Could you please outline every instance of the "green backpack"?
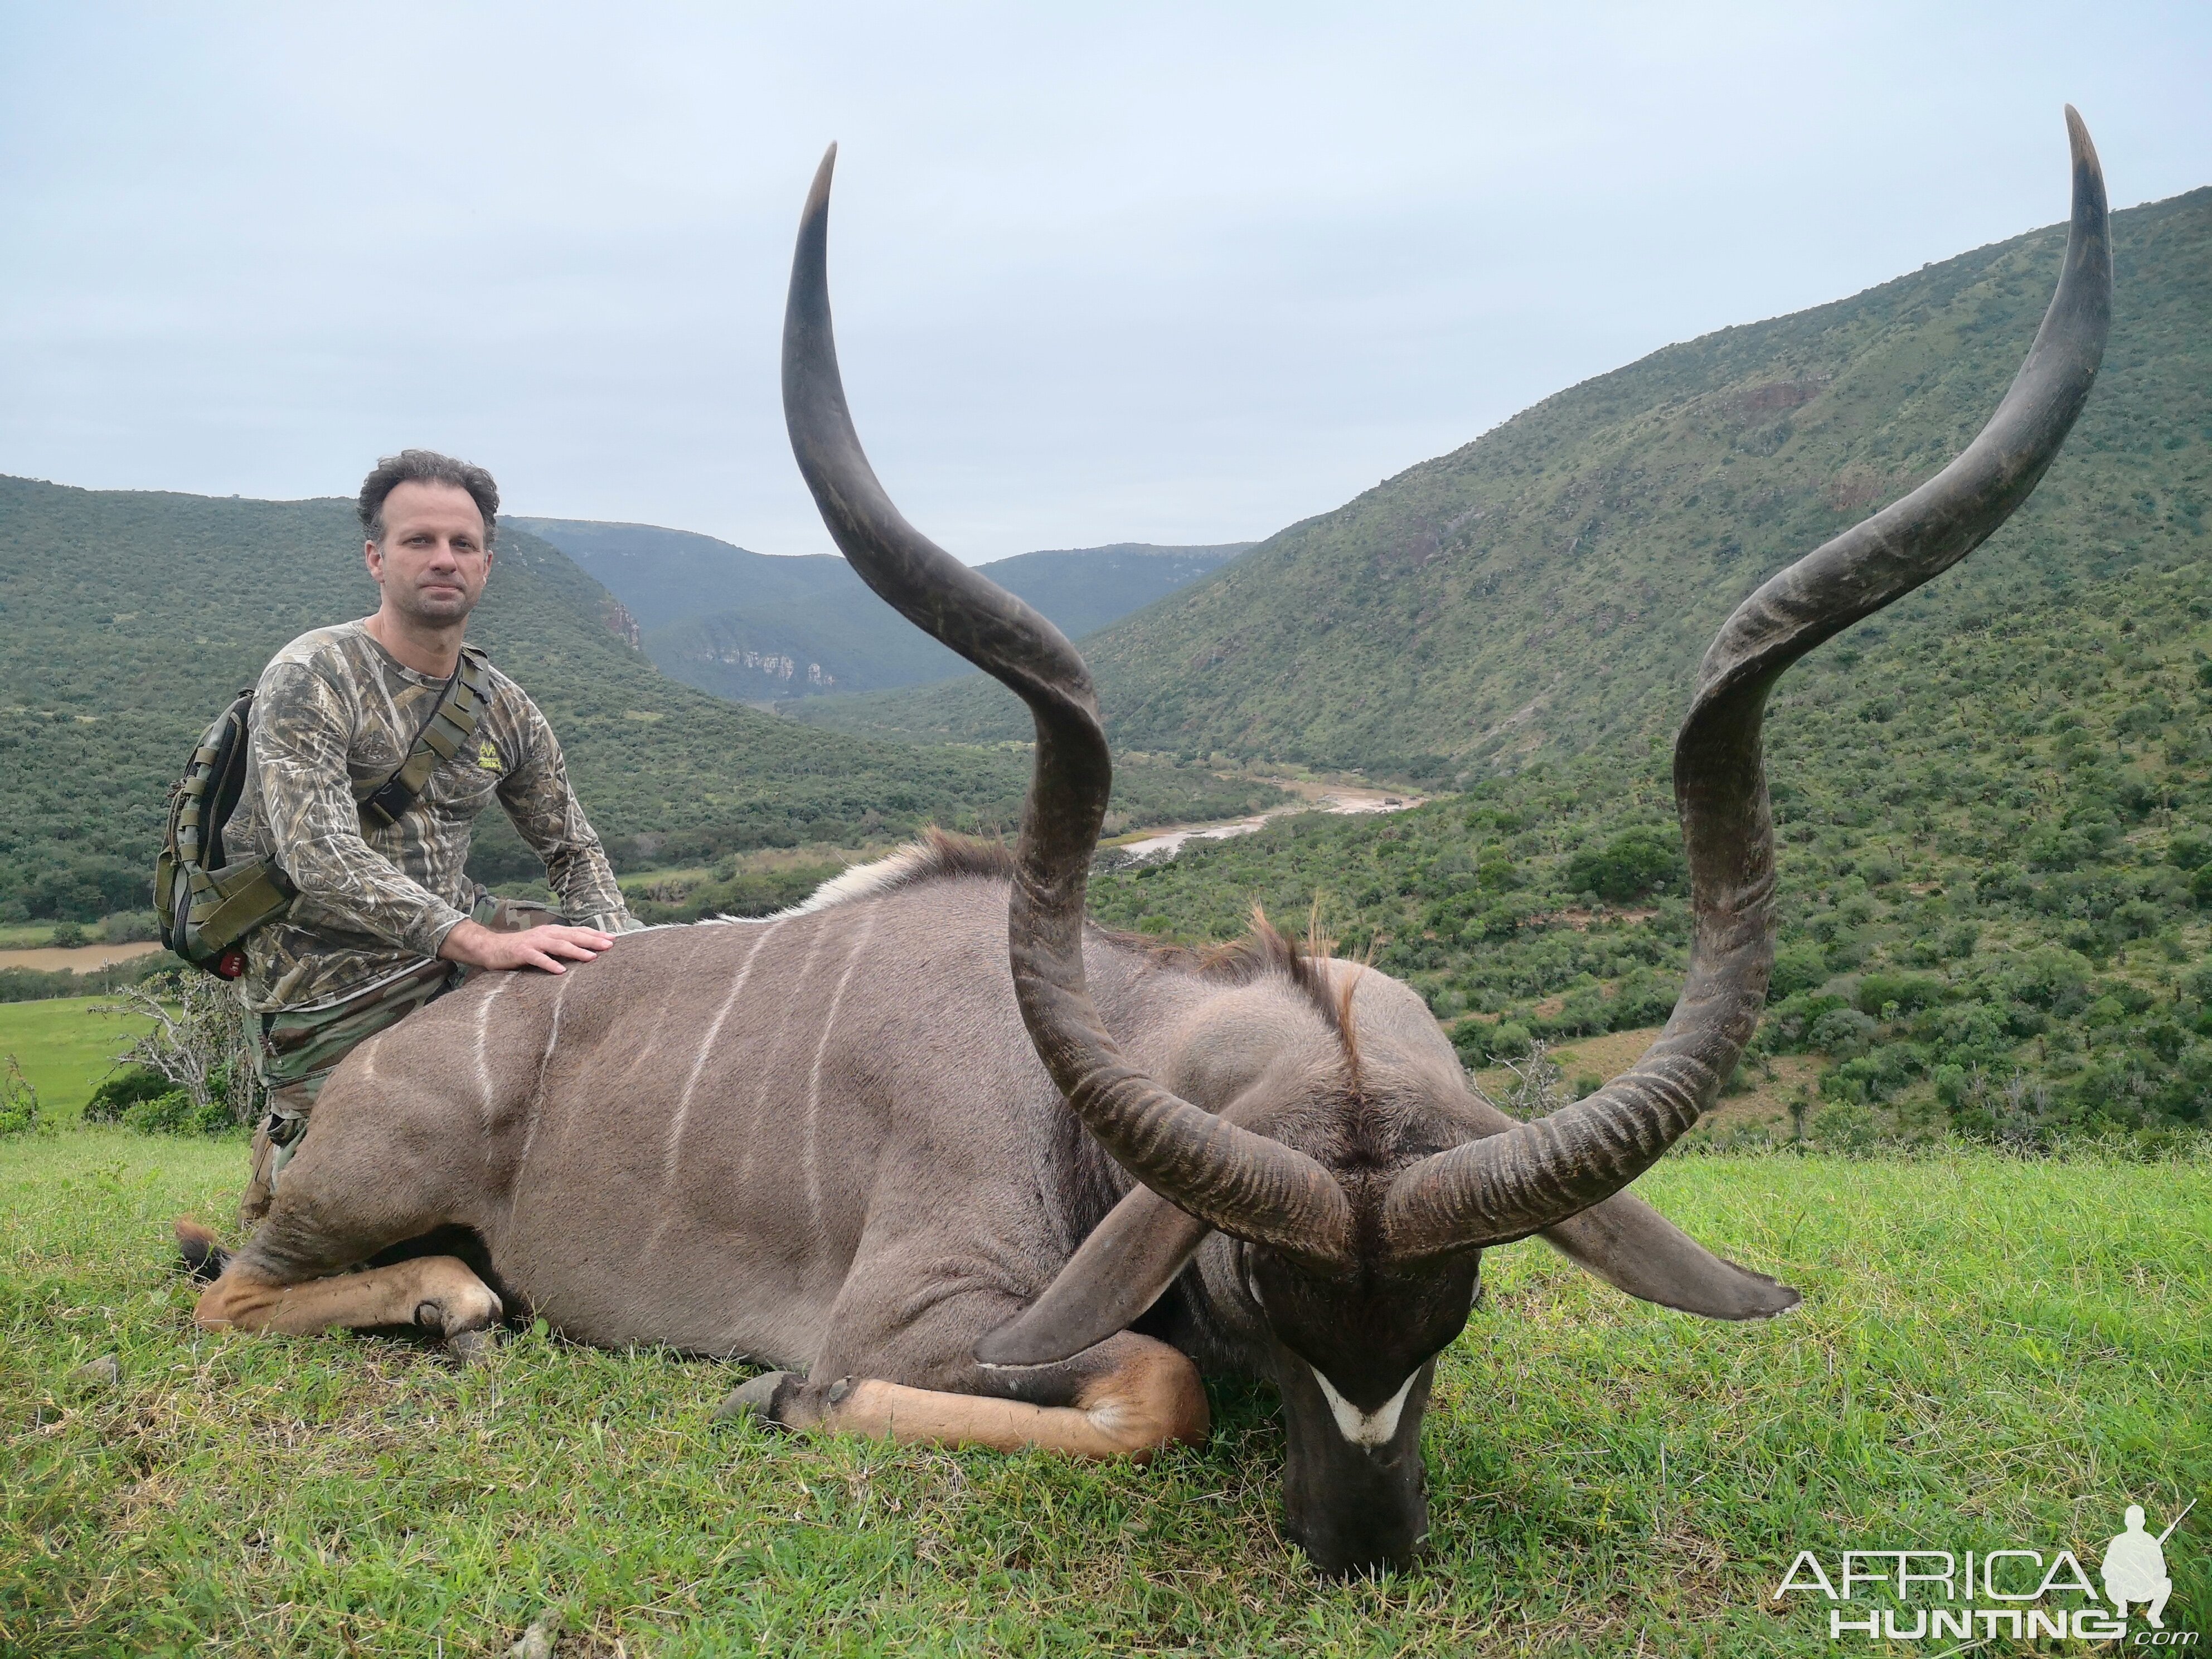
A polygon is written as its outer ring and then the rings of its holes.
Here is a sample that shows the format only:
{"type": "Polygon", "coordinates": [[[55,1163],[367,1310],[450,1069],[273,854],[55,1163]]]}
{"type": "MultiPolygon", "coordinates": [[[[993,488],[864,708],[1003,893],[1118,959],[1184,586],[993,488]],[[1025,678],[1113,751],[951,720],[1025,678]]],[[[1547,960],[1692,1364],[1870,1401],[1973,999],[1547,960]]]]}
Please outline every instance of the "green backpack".
{"type": "MultiPolygon", "coordinates": [[[[154,872],[155,902],[165,945],[179,957],[222,978],[234,979],[245,969],[243,942],[252,930],[285,914],[296,890],[274,861],[255,856],[227,862],[222,835],[243,792],[248,760],[253,689],[243,690],[203,736],[183,776],[170,793],[167,833],[154,872]]],[[[481,652],[465,646],[461,659],[401,766],[389,776],[356,793],[363,819],[393,824],[410,809],[439,763],[459,752],[471,737],[490,696],[489,663],[481,652]]]]}

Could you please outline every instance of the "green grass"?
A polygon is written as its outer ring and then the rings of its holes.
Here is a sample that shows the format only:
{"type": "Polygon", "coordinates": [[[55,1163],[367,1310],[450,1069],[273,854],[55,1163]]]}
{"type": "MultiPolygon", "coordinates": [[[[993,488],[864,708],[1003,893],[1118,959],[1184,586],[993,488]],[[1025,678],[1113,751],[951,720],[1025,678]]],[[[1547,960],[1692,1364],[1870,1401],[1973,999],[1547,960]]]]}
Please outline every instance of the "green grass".
{"type": "MultiPolygon", "coordinates": [[[[1318,1583],[1279,1537],[1276,1489],[1283,1439],[1266,1392],[1217,1387],[1212,1442],[1145,1468],[778,1437],[709,1421],[738,1369],[651,1353],[599,1353],[526,1334],[473,1373],[410,1345],[349,1336],[291,1341],[195,1332],[189,1291],[167,1273],[165,1226],[177,1212],[227,1212],[243,1149],[88,1130],[0,1149],[0,1650],[53,1656],[165,1653],[500,1655],[544,1606],[567,1613],[572,1655],[759,1653],[1809,1654],[1832,1652],[1821,1607],[1771,1612],[1767,1598],[1796,1551],[1883,1547],[2070,1547],[2090,1562],[2133,1500],[2159,1525],[2211,1483],[2212,1170],[2201,1164],[2014,1163],[1976,1154],[1895,1164],[1776,1158],[1669,1160],[1643,1188],[1695,1234],[1804,1288],[1807,1307],[1763,1328],[1723,1328],[1628,1301],[1534,1245],[1493,1255],[1487,1300],[1445,1361],[1427,1431],[1436,1554],[1425,1570],[1378,1583],[1318,1583]],[[120,1358],[119,1387],[76,1383],[72,1369],[108,1352],[120,1358]]],[[[2175,1629],[2201,1628],[2212,1611],[2212,1522],[2193,1516],[2169,1543],[2175,1629]]]]}
{"type": "Polygon", "coordinates": [[[13,1054],[45,1107],[74,1119],[101,1079],[113,1068],[114,1057],[151,1023],[140,1017],[97,1012],[109,1000],[89,996],[19,1003],[0,1003],[0,1066],[13,1054]]]}

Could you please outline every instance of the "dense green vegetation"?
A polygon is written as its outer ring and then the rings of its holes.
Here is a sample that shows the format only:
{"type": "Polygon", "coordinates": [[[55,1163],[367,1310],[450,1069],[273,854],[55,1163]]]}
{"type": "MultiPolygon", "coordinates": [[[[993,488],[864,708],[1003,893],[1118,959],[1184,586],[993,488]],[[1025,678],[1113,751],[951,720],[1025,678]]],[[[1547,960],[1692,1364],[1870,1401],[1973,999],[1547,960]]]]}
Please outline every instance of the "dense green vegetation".
{"type": "MultiPolygon", "coordinates": [[[[203,727],[278,646],[300,632],[374,607],[349,504],[338,501],[267,502],[141,492],[94,492],[0,477],[0,921],[38,916],[82,921],[143,908],[167,793],[203,727]]],[[[562,739],[577,791],[621,867],[698,861],[756,847],[861,841],[934,821],[988,829],[1012,823],[1025,779],[1026,757],[1010,748],[914,749],[810,731],[667,680],[609,626],[610,595],[556,550],[521,532],[510,532],[473,635],[538,698],[562,739]]],[[[1225,781],[1194,767],[1125,766],[1117,809],[1136,823],[1215,816],[1274,797],[1267,785],[1225,781]]],[[[503,820],[485,818],[474,869],[490,880],[530,873],[536,864],[503,820]]]]}
{"type": "MultiPolygon", "coordinates": [[[[762,556],[698,533],[637,525],[546,519],[510,520],[562,550],[610,590],[640,626],[641,649],[672,678],[732,700],[767,707],[782,699],[927,684],[965,673],[968,665],[876,600],[841,557],[762,556]]],[[[1174,548],[1128,544],[1022,554],[981,567],[997,582],[1037,606],[1071,637],[1088,634],[1212,570],[1251,544],[1174,548]]]]}
{"type": "MultiPolygon", "coordinates": [[[[2212,1401],[2185,1382],[2212,1368],[2212,1173],[2202,1164],[2026,1163],[1978,1153],[1887,1164],[1817,1158],[1669,1158],[1639,1188],[1695,1237],[1802,1288],[1806,1305],[1767,1326],[1718,1326],[1629,1300],[1532,1243],[1490,1255],[1484,1303],[1442,1361],[1427,1426],[1433,1554],[1424,1569],[1378,1583],[1316,1580],[1279,1532],[1282,1430],[1267,1391],[1216,1384],[1212,1439],[1145,1468],[775,1436],[709,1419],[742,1369],[647,1351],[598,1353],[526,1332],[470,1372],[400,1341],[204,1335],[164,1254],[172,1217],[228,1213],[243,1148],[108,1131],[0,1146],[0,1649],[63,1659],[238,1650],[263,1655],[499,1656],[548,1607],[562,1613],[572,1653],[682,1659],[741,1653],[1752,1656],[1833,1653],[1819,1597],[1771,1598],[1796,1551],[1881,1547],[2070,1549],[2091,1565],[2133,1502],[2160,1528],[2212,1480],[2212,1401]]],[[[2205,1525],[2191,1515],[2170,1544],[2169,1629],[2199,1629],[2212,1604],[2205,1525]]]]}
{"type": "MultiPolygon", "coordinates": [[[[2115,574],[2063,611],[1992,617],[1930,653],[1918,628],[1867,627],[1818,653],[1783,681],[1768,719],[1768,745],[1778,830],[1782,929],[1772,994],[1756,1051],[1814,1051],[1834,1063],[1820,1076],[1820,1101],[1911,1134],[1944,1127],[2019,1142],[2097,1130],[2212,1122],[2212,547],[2195,562],[2115,574]]],[[[1115,924],[1196,938],[1233,934],[1255,896],[1285,921],[1303,918],[1317,894],[1330,932],[1422,990],[1474,1062],[1528,1042],[1659,1024],[1671,1008],[1687,952],[1688,917],[1663,744],[1639,738],[1602,745],[1568,762],[1542,761],[1406,814],[1379,820],[1301,815],[1237,841],[1189,843],[1174,864],[1103,873],[1092,888],[1093,911],[1115,924]]]]}
{"type": "MultiPolygon", "coordinates": [[[[1670,729],[1717,624],[1763,578],[1933,473],[1979,428],[2016,371],[2057,280],[2063,226],[1976,251],[1826,307],[1705,337],[1559,393],[1458,451],[1414,467],[1337,510],[1285,530],[1230,566],[1085,642],[1115,741],[1144,750],[1249,756],[1451,783],[1670,729]]],[[[2101,379],[2063,453],[2035,496],[1974,559],[1874,624],[1911,654],[1942,655],[1992,625],[2033,615],[2057,637],[2077,609],[2106,620],[2127,603],[2126,574],[2170,568],[2203,557],[2212,394],[2212,189],[2115,215],[2117,313],[2101,379]]],[[[814,722],[927,738],[999,736],[1018,729],[1012,698],[975,678],[893,699],[823,699],[800,714],[814,722]]]]}

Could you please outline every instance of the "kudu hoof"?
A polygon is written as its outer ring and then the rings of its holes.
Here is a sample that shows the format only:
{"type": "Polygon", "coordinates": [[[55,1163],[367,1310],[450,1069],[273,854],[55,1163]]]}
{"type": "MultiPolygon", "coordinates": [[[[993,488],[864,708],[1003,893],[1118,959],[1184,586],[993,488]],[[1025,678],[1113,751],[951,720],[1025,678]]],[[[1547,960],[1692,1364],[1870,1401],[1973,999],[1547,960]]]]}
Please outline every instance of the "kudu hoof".
{"type": "Polygon", "coordinates": [[[787,1383],[794,1383],[800,1380],[795,1372],[770,1371],[749,1380],[731,1392],[714,1412],[715,1421],[732,1421],[750,1417],[757,1419],[764,1425],[781,1427],[774,1411],[777,1393],[787,1383]]]}

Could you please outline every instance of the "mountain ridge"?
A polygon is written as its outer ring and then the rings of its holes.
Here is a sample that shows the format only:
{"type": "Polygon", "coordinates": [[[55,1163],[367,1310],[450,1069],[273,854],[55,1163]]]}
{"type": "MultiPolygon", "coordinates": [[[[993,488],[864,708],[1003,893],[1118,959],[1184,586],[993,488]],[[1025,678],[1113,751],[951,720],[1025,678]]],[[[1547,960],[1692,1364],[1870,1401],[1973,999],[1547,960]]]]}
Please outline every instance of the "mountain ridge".
{"type": "MultiPolygon", "coordinates": [[[[1757,582],[1937,471],[1979,428],[2019,365],[2053,287],[2065,228],[2052,225],[1941,262],[1827,305],[1682,342],[1553,394],[1458,449],[1408,468],[1339,507],[1278,532],[1237,562],[1085,642],[1115,743],[1155,750],[1342,767],[1449,784],[1673,722],[1713,629],[1757,582]]],[[[2212,422],[2206,318],[2212,311],[2212,187],[2114,214],[2117,315],[2100,386],[2043,489],[1977,558],[1866,627],[1943,630],[2149,556],[2153,545],[2201,533],[2212,422]]],[[[1024,729],[1012,700],[972,677],[897,699],[826,698],[793,712],[812,725],[914,739],[989,740],[1024,729]]]]}
{"type": "MultiPolygon", "coordinates": [[[[352,502],[337,497],[276,502],[161,492],[94,490],[0,476],[0,920],[82,920],[144,908],[167,792],[208,722],[288,639],[374,608],[352,502]]],[[[1010,748],[918,749],[812,731],[670,680],[614,630],[606,590],[553,545],[503,524],[491,583],[471,631],[540,703],[561,738],[576,790],[619,868],[703,860],[761,847],[874,842],[935,822],[979,830],[1012,823],[1028,780],[1026,757],[1010,748]]],[[[1279,797],[1273,789],[1141,763],[1121,767],[1116,808],[1131,823],[1230,814],[1279,797]]],[[[501,815],[482,818],[471,869],[482,880],[533,875],[538,866],[501,815]]]]}
{"type": "MultiPolygon", "coordinates": [[[[637,642],[666,674],[721,697],[763,708],[834,690],[890,690],[933,683],[969,672],[965,662],[878,603],[843,560],[834,556],[765,556],[703,534],[649,525],[519,516],[503,518],[561,548],[609,589],[638,623],[637,642]]],[[[1247,550],[1249,542],[1183,547],[1126,543],[1018,554],[979,568],[1036,606],[1073,637],[1087,634],[1162,597],[1247,550]]]]}

